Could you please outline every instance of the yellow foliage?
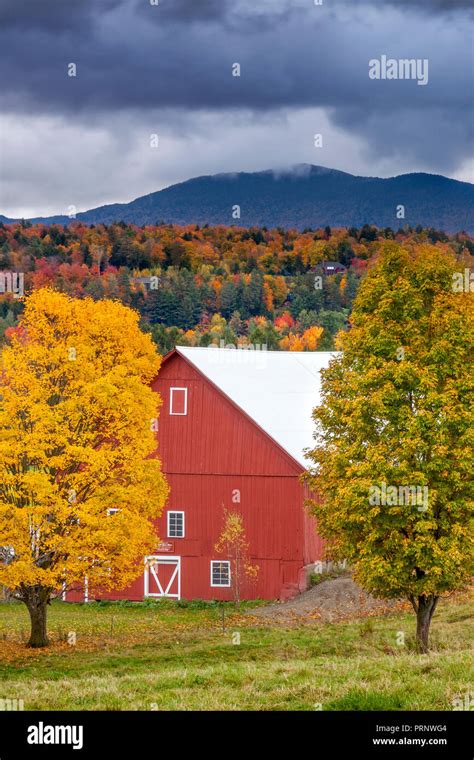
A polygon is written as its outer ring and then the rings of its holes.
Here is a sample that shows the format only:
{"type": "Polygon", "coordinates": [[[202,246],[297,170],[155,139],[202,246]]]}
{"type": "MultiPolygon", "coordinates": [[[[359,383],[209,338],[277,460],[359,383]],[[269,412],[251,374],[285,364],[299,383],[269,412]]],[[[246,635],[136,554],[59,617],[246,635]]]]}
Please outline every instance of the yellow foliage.
{"type": "Polygon", "coordinates": [[[320,342],[321,338],[323,334],[324,328],[317,326],[312,326],[305,331],[302,336],[303,345],[305,350],[312,351],[316,350],[320,342]]]}
{"type": "Polygon", "coordinates": [[[81,584],[87,575],[90,587],[122,587],[134,579],[140,571],[140,559],[156,541],[151,519],[159,517],[169,491],[158,460],[150,457],[156,447],[154,428],[161,400],[150,387],[161,361],[149,336],[139,331],[137,314],[116,301],[76,300],[50,289],[36,290],[27,300],[20,326],[0,356],[0,546],[11,548],[8,562],[0,565],[0,582],[21,598],[28,587],[40,586],[52,593],[64,585],[81,584]],[[108,516],[110,508],[121,510],[108,516]]]}
{"type": "Polygon", "coordinates": [[[288,351],[316,351],[323,334],[324,328],[317,326],[313,326],[309,328],[301,335],[296,334],[292,332],[282,338],[279,342],[280,349],[288,351]]]}
{"type": "Polygon", "coordinates": [[[242,588],[245,582],[256,580],[258,576],[259,566],[251,563],[249,556],[249,545],[246,538],[242,515],[238,512],[234,511],[224,510],[224,523],[222,531],[214,548],[217,553],[225,555],[230,561],[231,569],[231,583],[234,594],[234,598],[239,601],[242,588]]]}
{"type": "Polygon", "coordinates": [[[273,293],[270,285],[266,282],[264,282],[263,287],[263,300],[266,308],[269,312],[273,311],[274,307],[273,293]]]}

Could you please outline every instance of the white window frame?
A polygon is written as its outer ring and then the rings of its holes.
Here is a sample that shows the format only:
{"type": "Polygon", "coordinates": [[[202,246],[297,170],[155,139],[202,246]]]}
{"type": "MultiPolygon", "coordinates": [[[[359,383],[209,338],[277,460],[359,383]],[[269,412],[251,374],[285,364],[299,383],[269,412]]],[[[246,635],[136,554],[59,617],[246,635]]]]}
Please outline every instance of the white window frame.
{"type": "Polygon", "coordinates": [[[177,510],[168,510],[167,513],[167,538],[173,539],[184,538],[185,536],[185,512],[177,510]],[[182,515],[182,521],[183,531],[182,535],[176,536],[170,535],[170,516],[173,514],[178,514],[182,515]]]}
{"type": "Polygon", "coordinates": [[[231,568],[229,560],[211,560],[210,565],[210,586],[216,588],[227,588],[231,587],[231,568]],[[213,564],[217,563],[222,564],[228,564],[228,583],[222,584],[224,583],[213,583],[213,564]]]}
{"type": "Polygon", "coordinates": [[[109,517],[114,515],[121,511],[121,508],[113,508],[113,507],[107,509],[107,516],[109,517]]]}
{"type": "Polygon", "coordinates": [[[170,399],[169,412],[170,416],[187,416],[188,396],[188,387],[170,387],[170,399]],[[185,395],[184,412],[173,412],[173,391],[184,391],[185,395]]]}

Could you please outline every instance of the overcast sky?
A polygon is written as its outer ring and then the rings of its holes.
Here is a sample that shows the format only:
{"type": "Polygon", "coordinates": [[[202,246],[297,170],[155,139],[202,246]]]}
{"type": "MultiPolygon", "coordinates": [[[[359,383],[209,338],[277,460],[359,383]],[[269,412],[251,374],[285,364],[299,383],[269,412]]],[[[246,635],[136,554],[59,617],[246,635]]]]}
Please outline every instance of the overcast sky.
{"type": "Polygon", "coordinates": [[[105,203],[126,201],[196,175],[276,168],[307,162],[363,175],[391,176],[410,171],[427,171],[473,182],[473,13],[471,0],[325,0],[318,6],[314,0],[157,0],[76,0],[0,0],[0,108],[2,115],[0,139],[0,213],[13,217],[65,213],[72,204],[79,212],[105,203]],[[425,87],[412,80],[370,80],[368,60],[382,57],[428,59],[429,81],[425,87]],[[314,147],[314,134],[322,134],[322,147],[314,147]],[[67,76],[70,63],[77,65],[76,77],[67,76]],[[240,77],[231,75],[234,63],[240,63],[240,77]],[[150,145],[150,135],[158,134],[158,148],[150,145]]]}

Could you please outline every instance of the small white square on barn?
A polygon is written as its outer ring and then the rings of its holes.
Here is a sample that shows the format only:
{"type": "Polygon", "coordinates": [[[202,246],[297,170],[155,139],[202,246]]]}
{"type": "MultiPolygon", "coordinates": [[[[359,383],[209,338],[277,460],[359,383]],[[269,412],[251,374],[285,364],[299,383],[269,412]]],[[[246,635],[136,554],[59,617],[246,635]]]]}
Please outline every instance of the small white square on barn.
{"type": "Polygon", "coordinates": [[[183,387],[171,387],[170,390],[170,414],[176,416],[186,416],[187,412],[187,388],[183,387]]]}

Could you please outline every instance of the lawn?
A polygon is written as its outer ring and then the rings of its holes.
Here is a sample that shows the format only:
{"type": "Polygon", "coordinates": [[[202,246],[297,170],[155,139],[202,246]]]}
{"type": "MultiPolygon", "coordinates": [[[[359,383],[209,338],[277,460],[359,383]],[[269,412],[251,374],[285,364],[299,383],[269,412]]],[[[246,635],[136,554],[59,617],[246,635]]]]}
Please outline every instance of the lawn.
{"type": "Polygon", "coordinates": [[[244,605],[239,611],[231,604],[226,605],[226,629],[222,629],[221,607],[194,603],[184,607],[170,601],[134,604],[76,604],[54,603],[49,610],[49,628],[53,644],[47,650],[29,650],[23,645],[28,631],[27,613],[20,603],[0,603],[0,698],[23,699],[25,710],[45,709],[50,710],[320,710],[453,710],[452,699],[474,692],[472,666],[472,607],[466,594],[439,604],[432,628],[432,653],[419,656],[413,649],[414,616],[408,612],[336,623],[301,622],[283,627],[252,616],[252,605],[244,605]]]}

